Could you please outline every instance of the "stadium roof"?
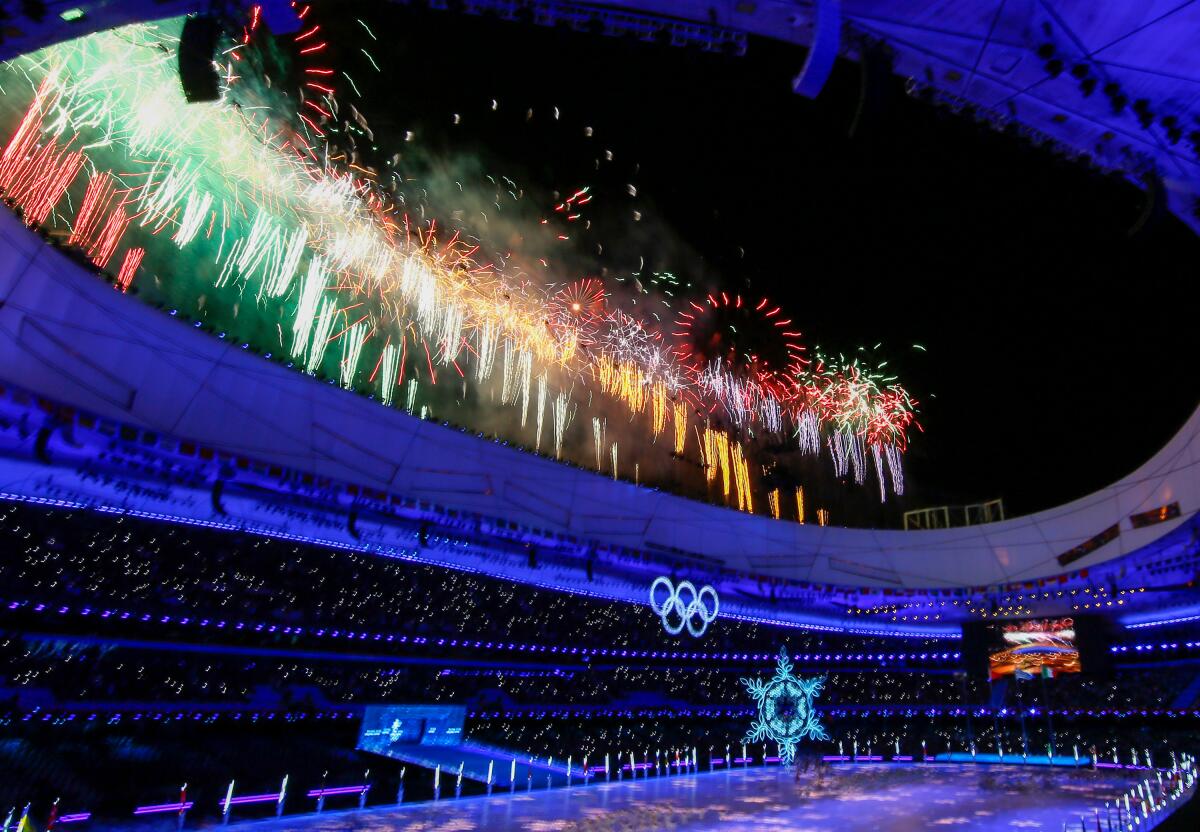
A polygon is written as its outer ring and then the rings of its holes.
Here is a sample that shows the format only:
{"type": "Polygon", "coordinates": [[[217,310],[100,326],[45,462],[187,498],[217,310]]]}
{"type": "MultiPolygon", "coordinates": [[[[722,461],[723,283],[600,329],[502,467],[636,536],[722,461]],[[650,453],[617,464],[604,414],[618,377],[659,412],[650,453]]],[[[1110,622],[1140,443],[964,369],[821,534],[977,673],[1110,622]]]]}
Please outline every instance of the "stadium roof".
{"type": "MultiPolygon", "coordinates": [[[[1088,158],[1103,169],[1119,171],[1150,190],[1144,220],[1164,205],[1200,232],[1200,40],[1200,4],[1191,0],[1157,0],[1106,5],[1102,13],[1088,0],[804,0],[610,0],[600,4],[466,0],[460,6],[466,13],[488,12],[550,25],[561,23],[654,36],[658,31],[681,43],[743,48],[745,32],[811,48],[805,64],[797,67],[796,90],[807,95],[819,94],[835,55],[863,62],[867,89],[886,68],[910,80],[910,88],[1000,128],[1011,125],[1067,155],[1088,158]],[[613,17],[621,12],[649,16],[635,24],[613,17]]],[[[193,0],[83,0],[48,3],[49,13],[38,22],[15,13],[6,23],[0,58],[20,54],[62,40],[119,25],[209,9],[209,4],[193,0]]],[[[433,0],[430,6],[446,8],[445,0],[433,0]]]]}

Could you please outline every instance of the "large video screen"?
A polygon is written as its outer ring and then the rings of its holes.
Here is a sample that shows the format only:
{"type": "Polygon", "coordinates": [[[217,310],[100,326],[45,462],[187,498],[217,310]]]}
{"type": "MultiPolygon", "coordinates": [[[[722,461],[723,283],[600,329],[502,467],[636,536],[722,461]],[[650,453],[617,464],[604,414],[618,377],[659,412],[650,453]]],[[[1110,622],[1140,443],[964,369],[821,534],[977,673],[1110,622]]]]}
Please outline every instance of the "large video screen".
{"type": "Polygon", "coordinates": [[[1079,673],[1082,669],[1075,622],[1072,617],[1035,619],[1006,623],[989,623],[988,628],[988,670],[990,678],[994,680],[1010,676],[1026,679],[1042,676],[1048,678],[1065,673],[1079,673]]]}
{"type": "Polygon", "coordinates": [[[421,745],[456,745],[461,743],[466,710],[464,706],[389,705],[385,706],[369,706],[365,708],[357,747],[361,750],[389,756],[393,748],[421,745]]]}

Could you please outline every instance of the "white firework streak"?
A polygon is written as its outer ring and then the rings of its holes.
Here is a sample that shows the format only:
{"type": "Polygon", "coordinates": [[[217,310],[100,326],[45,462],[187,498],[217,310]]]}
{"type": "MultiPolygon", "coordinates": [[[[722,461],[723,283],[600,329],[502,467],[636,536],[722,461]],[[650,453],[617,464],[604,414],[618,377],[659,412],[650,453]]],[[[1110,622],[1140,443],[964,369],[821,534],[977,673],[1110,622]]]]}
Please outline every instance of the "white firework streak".
{"type": "Polygon", "coordinates": [[[560,392],[554,401],[554,418],[553,422],[556,459],[561,459],[562,453],[562,448],[566,430],[574,414],[574,409],[570,403],[570,394],[566,392],[560,392]]]}
{"type": "Polygon", "coordinates": [[[805,454],[814,455],[819,454],[821,441],[819,420],[815,412],[808,408],[804,408],[792,417],[796,427],[796,434],[801,452],[805,454]]]}
{"type": "Polygon", "coordinates": [[[389,343],[384,347],[380,363],[380,395],[382,403],[390,406],[393,401],[398,376],[400,359],[400,350],[393,344],[389,343]]]}
{"type": "Polygon", "coordinates": [[[327,298],[322,304],[312,334],[312,339],[307,352],[306,371],[313,375],[323,362],[325,350],[332,330],[337,312],[337,306],[335,301],[327,298]]]}
{"type": "Polygon", "coordinates": [[[340,366],[340,375],[341,385],[346,389],[352,388],[363,346],[369,327],[365,322],[359,322],[350,327],[342,336],[342,356],[340,366]]]}
{"type": "Polygon", "coordinates": [[[605,441],[604,439],[606,424],[606,420],[603,420],[599,417],[592,417],[593,433],[595,449],[596,465],[597,472],[602,469],[602,458],[605,441]]]}
{"type": "Polygon", "coordinates": [[[325,291],[327,278],[324,269],[322,257],[316,256],[310,262],[308,271],[303,283],[296,314],[293,323],[293,342],[291,352],[293,358],[300,359],[306,355],[311,331],[317,317],[319,305],[325,291]]]}
{"type": "Polygon", "coordinates": [[[537,410],[535,451],[540,453],[540,446],[543,430],[544,415],[546,410],[547,388],[547,378],[544,373],[538,377],[537,410]]]}
{"type": "Polygon", "coordinates": [[[896,445],[890,444],[884,445],[884,451],[887,459],[888,467],[892,479],[893,491],[896,495],[902,495],[904,492],[904,475],[902,465],[902,452],[896,445]]]}
{"type": "Polygon", "coordinates": [[[416,378],[408,380],[406,387],[406,410],[411,416],[414,412],[415,406],[415,401],[418,385],[416,378]]]}
{"type": "Polygon", "coordinates": [[[531,352],[523,350],[521,354],[520,371],[520,382],[519,386],[521,397],[521,428],[525,427],[527,423],[530,395],[530,390],[532,375],[532,363],[533,357],[531,352]]]}
{"type": "Polygon", "coordinates": [[[881,502],[886,502],[886,482],[884,474],[884,465],[882,455],[882,451],[879,443],[872,443],[870,447],[872,459],[874,463],[880,491],[880,498],[881,502]]]}
{"type": "Polygon", "coordinates": [[[478,355],[476,362],[476,378],[479,383],[485,382],[492,374],[500,341],[499,327],[491,321],[486,321],[479,329],[476,335],[478,355]]]}

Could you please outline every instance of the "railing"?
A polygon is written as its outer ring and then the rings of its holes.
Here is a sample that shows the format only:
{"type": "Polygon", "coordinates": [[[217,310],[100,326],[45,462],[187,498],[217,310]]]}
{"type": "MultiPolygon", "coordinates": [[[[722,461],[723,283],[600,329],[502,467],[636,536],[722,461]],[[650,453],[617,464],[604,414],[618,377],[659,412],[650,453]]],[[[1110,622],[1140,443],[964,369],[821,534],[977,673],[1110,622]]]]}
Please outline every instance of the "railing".
{"type": "MultiPolygon", "coordinates": [[[[1143,832],[1157,826],[1183,801],[1191,797],[1194,791],[1196,776],[1196,762],[1193,756],[1185,754],[1177,758],[1172,752],[1172,766],[1166,770],[1130,765],[1123,768],[1138,768],[1153,772],[1154,778],[1146,777],[1114,801],[1106,802],[1103,809],[1094,808],[1091,817],[1081,816],[1062,822],[1062,832],[1143,832]]],[[[1114,764],[1101,764],[1108,768],[1122,767],[1114,764]]]]}
{"type": "MultiPolygon", "coordinates": [[[[909,765],[980,764],[1035,765],[1138,771],[1146,776],[1116,800],[1094,809],[1091,817],[1082,816],[1063,821],[1062,832],[1143,832],[1158,824],[1195,790],[1196,760],[1192,755],[1171,753],[1171,767],[1155,768],[1149,754],[1129,749],[1130,763],[1110,762],[1079,755],[1076,747],[1074,757],[1030,757],[1026,755],[978,753],[974,746],[959,753],[928,754],[923,742],[919,754],[904,754],[897,743],[893,753],[883,753],[868,746],[862,754],[856,743],[848,754],[840,742],[837,754],[822,755],[821,762],[837,764],[896,764],[909,765]]],[[[699,748],[648,751],[605,753],[602,764],[589,764],[586,754],[577,774],[569,755],[564,788],[587,787],[593,782],[631,779],[701,774],[706,760],[708,773],[782,764],[782,753],[769,754],[770,746],[740,746],[740,756],[729,743],[722,754],[712,745],[703,757],[699,748]]],[[[236,795],[236,783],[230,780],[224,797],[218,803],[223,825],[231,822],[234,807],[274,804],[276,818],[285,814],[289,778],[285,775],[277,792],[236,795]]],[[[304,792],[308,799],[317,801],[311,810],[297,814],[322,813],[327,799],[357,797],[357,809],[364,810],[372,787],[368,770],[363,783],[331,786],[324,784],[304,792]]],[[[196,802],[188,799],[188,787],[184,784],[176,801],[135,807],[131,816],[138,818],[175,814],[177,830],[182,830],[196,802]]],[[[17,832],[28,828],[32,820],[32,806],[27,804],[22,812],[10,811],[0,828],[0,832],[17,832]]],[[[91,812],[56,815],[56,808],[49,809],[55,825],[82,823],[91,819],[91,812]]],[[[442,766],[432,769],[433,801],[441,800],[442,766]]],[[[404,802],[406,766],[401,771],[394,806],[404,802]]],[[[454,798],[461,798],[465,767],[461,763],[456,774],[454,798]]],[[[522,791],[533,791],[541,786],[530,769],[522,791]]],[[[513,758],[508,793],[518,792],[513,758]]],[[[485,793],[493,795],[493,769],[489,766],[485,793]]],[[[544,789],[553,788],[551,776],[546,776],[544,789]]],[[[535,758],[525,758],[530,766],[539,765],[535,758]]]]}

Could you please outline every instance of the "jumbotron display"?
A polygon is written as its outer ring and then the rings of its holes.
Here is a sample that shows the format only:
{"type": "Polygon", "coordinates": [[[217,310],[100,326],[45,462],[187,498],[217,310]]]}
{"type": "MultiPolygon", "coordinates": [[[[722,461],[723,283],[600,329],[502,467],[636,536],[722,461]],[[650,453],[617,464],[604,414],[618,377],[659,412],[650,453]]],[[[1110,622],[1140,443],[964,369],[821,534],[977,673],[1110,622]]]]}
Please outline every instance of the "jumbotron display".
{"type": "MultiPolygon", "coordinates": [[[[794,318],[768,298],[715,292],[676,298],[647,275],[598,277],[514,242],[546,234],[538,222],[514,235],[467,225],[460,204],[417,203],[400,153],[386,170],[366,166],[328,137],[371,133],[357,109],[340,103],[336,69],[326,66],[320,24],[300,5],[305,25],[299,33],[274,39],[254,13],[225,35],[215,54],[223,81],[219,102],[186,103],[177,70],[182,19],[126,27],[63,43],[11,61],[0,69],[5,96],[0,107],[0,191],[26,221],[114,277],[118,288],[305,372],[421,416],[441,419],[627,480],[661,485],[748,511],[803,521],[803,481],[789,461],[827,454],[836,480],[875,481],[881,499],[904,488],[902,459],[915,423],[915,400],[870,352],[826,353],[806,347],[794,318]],[[660,299],[627,303],[629,280],[660,299]],[[674,317],[646,310],[671,305],[674,317]]],[[[550,215],[576,219],[593,195],[585,188],[556,206],[550,215]]]]}
{"type": "Polygon", "coordinates": [[[1046,678],[1065,673],[1079,673],[1082,669],[1074,619],[1070,618],[1028,620],[1014,623],[989,625],[992,645],[989,655],[989,677],[994,680],[1010,676],[1027,679],[1039,676],[1046,678]]]}

